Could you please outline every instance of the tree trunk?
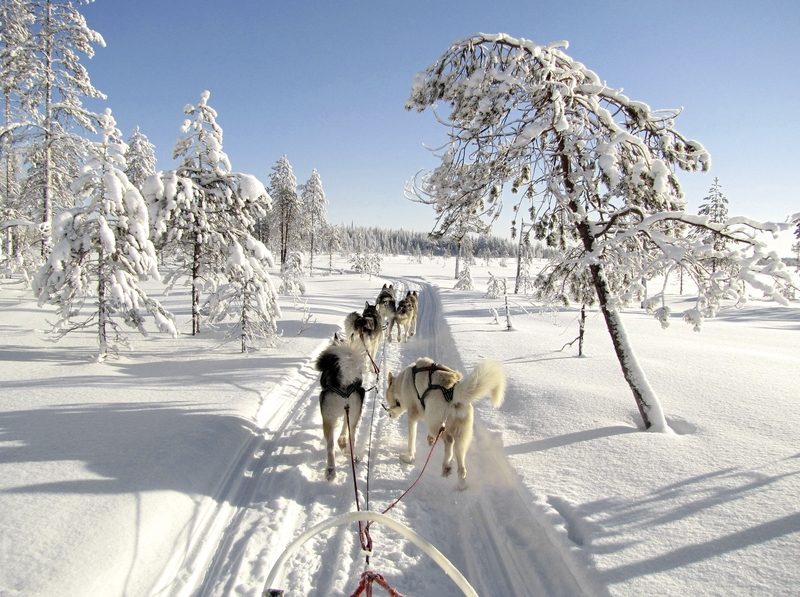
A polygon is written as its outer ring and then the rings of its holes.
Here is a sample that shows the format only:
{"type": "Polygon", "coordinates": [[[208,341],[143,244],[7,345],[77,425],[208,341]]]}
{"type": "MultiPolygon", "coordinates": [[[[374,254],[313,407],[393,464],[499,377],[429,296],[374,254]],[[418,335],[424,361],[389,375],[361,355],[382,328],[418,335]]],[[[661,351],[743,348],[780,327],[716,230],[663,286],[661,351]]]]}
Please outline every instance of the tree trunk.
{"type": "Polygon", "coordinates": [[[193,244],[192,280],[192,296],[191,300],[192,324],[192,335],[199,334],[200,330],[199,322],[200,318],[199,307],[200,297],[200,293],[198,285],[198,279],[200,267],[200,244],[196,237],[193,244]]]}
{"type": "MultiPolygon", "coordinates": [[[[668,427],[660,404],[636,358],[628,341],[622,321],[618,311],[610,305],[611,294],[601,261],[590,266],[591,277],[614,349],[625,379],[633,393],[636,404],[643,421],[645,429],[651,429],[655,431],[667,431],[668,427]]],[[[593,252],[595,239],[587,220],[580,220],[577,225],[579,235],[586,251],[593,252]]],[[[569,179],[570,166],[568,156],[564,153],[562,140],[560,157],[565,184],[570,194],[574,194],[574,188],[569,179]]],[[[569,202],[569,207],[575,214],[580,211],[574,199],[569,202]]]]}
{"type": "Polygon", "coordinates": [[[246,344],[248,322],[247,313],[247,308],[249,304],[247,290],[247,284],[245,283],[243,291],[242,302],[242,306],[240,319],[241,335],[241,353],[247,353],[247,342],[246,344]]]}
{"type": "Polygon", "coordinates": [[[593,282],[608,331],[624,376],[632,392],[645,427],[657,431],[667,431],[667,425],[660,404],[636,358],[630,345],[621,319],[618,311],[609,306],[610,293],[604,271],[601,264],[595,264],[590,267],[593,282]]]}
{"type": "Polygon", "coordinates": [[[585,326],[586,314],[585,309],[586,305],[582,304],[580,309],[579,330],[579,334],[578,338],[579,344],[579,357],[583,357],[583,346],[584,342],[585,326]]]}
{"type": "Polygon", "coordinates": [[[454,279],[458,280],[460,271],[461,246],[461,242],[457,242],[455,266],[454,279]]]}
{"type": "Polygon", "coordinates": [[[519,234],[520,236],[517,251],[517,266],[516,271],[515,282],[514,295],[519,294],[520,282],[521,268],[522,252],[522,248],[523,236],[522,231],[524,224],[524,220],[521,225],[519,234]]]}
{"type": "Polygon", "coordinates": [[[52,151],[51,147],[53,139],[52,88],[53,71],[52,62],[52,10],[51,1],[47,0],[44,26],[45,52],[45,85],[44,96],[45,100],[44,145],[43,167],[44,181],[42,210],[41,255],[45,259],[50,251],[50,225],[52,214],[52,151]]]}
{"type": "Polygon", "coordinates": [[[107,323],[108,309],[106,293],[104,259],[104,251],[100,247],[98,258],[98,330],[99,352],[99,360],[103,360],[107,355],[107,331],[106,327],[107,323]]]}

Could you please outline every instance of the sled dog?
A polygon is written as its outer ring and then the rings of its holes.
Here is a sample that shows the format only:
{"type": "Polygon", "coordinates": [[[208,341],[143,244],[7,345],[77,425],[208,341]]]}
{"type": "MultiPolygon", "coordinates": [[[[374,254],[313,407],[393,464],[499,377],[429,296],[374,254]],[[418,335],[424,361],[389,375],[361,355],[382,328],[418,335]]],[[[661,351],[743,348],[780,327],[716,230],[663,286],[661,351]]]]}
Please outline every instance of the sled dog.
{"type": "Polygon", "coordinates": [[[367,300],[363,311],[360,315],[357,311],[352,312],[345,318],[344,327],[344,333],[350,344],[355,346],[359,349],[364,347],[371,358],[374,359],[383,336],[383,332],[381,324],[381,317],[377,309],[377,305],[371,305],[367,300]]]}
{"type": "Polygon", "coordinates": [[[414,291],[408,291],[405,299],[410,301],[412,308],[413,312],[411,321],[410,325],[411,329],[409,335],[409,336],[413,336],[416,332],[417,326],[417,320],[419,305],[418,293],[415,289],[414,291]]]}
{"type": "Polygon", "coordinates": [[[383,284],[382,288],[376,300],[376,306],[379,312],[382,317],[382,321],[388,329],[388,333],[389,341],[391,341],[391,333],[396,311],[396,302],[394,296],[394,289],[393,284],[383,284]]]}
{"type": "Polygon", "coordinates": [[[335,477],[335,457],[334,436],[336,424],[341,420],[342,424],[337,446],[343,451],[349,451],[348,438],[352,437],[355,444],[355,434],[361,414],[365,393],[362,381],[363,352],[347,344],[331,344],[316,358],[315,367],[320,373],[320,385],[319,404],[322,417],[322,424],[327,456],[326,465],[326,479],[330,481],[335,477]],[[349,429],[345,413],[346,405],[349,409],[349,429]]]}
{"type": "Polygon", "coordinates": [[[498,362],[488,360],[480,362],[464,380],[461,373],[438,363],[424,356],[395,376],[389,373],[386,397],[391,418],[396,418],[406,411],[408,418],[408,450],[399,457],[405,462],[414,463],[416,453],[416,433],[417,423],[421,418],[426,424],[429,444],[433,443],[435,436],[443,425],[444,453],[442,476],[448,476],[452,471],[452,461],[455,452],[460,487],[465,487],[467,473],[465,457],[472,439],[474,417],[473,402],[488,395],[494,408],[499,407],[503,403],[506,383],[502,367],[498,362]]]}
{"type": "MultiPolygon", "coordinates": [[[[394,323],[397,327],[398,342],[401,341],[401,332],[403,341],[407,341],[410,335],[414,333],[409,333],[416,316],[416,310],[415,305],[409,294],[399,302],[394,317],[394,323]]],[[[389,336],[391,340],[392,329],[390,325],[389,332],[389,336]]]]}

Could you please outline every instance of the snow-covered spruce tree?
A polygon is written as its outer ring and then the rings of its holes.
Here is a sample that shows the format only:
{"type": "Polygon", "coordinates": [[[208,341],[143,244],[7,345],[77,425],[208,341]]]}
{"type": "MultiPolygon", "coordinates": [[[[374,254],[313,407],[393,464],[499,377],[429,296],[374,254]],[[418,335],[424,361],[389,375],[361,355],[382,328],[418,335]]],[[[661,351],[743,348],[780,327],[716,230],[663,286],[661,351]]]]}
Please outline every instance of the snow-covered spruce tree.
{"type": "MultiPolygon", "coordinates": [[[[149,205],[155,241],[171,259],[165,279],[170,286],[187,277],[191,283],[192,335],[200,332],[201,290],[209,290],[216,305],[233,296],[224,286],[228,282],[231,263],[239,263],[229,252],[238,246],[249,252],[248,258],[264,258],[263,246],[252,238],[255,222],[272,203],[262,183],[252,175],[232,172],[229,160],[222,147],[223,131],[216,121],[217,113],[208,103],[210,93],[204,90],[197,105],[187,105],[183,110],[188,117],[181,128],[185,136],[178,139],[173,153],[180,163],[175,171],[157,173],[145,181],[144,193],[149,205]]],[[[272,288],[262,280],[263,288],[272,288]]],[[[267,269],[256,269],[257,274],[267,269]]],[[[263,301],[270,306],[274,301],[263,301]]]]}
{"type": "Polygon", "coordinates": [[[296,301],[300,296],[305,294],[306,289],[303,277],[305,268],[303,254],[298,251],[291,251],[287,257],[286,261],[281,265],[281,283],[279,288],[279,292],[293,297],[296,301]]]}
{"type": "Polygon", "coordinates": [[[777,287],[789,282],[781,263],[749,231],[777,231],[780,224],[761,224],[745,218],[731,218],[724,224],[716,224],[703,217],[688,215],[673,167],[691,171],[708,169],[711,159],[700,143],[688,140],[673,128],[677,111],[657,111],[605,85],[597,75],[565,54],[566,43],[544,46],[503,34],[477,35],[455,43],[415,81],[406,108],[421,111],[438,102],[450,104],[450,143],[442,153],[441,164],[421,181],[421,195],[432,198],[440,230],[464,212],[495,214],[501,208],[503,184],[509,183],[530,201],[530,217],[537,222],[537,238],[556,237],[563,240],[563,250],[577,248],[576,267],[587,267],[622,371],[631,389],[646,429],[668,430],[662,408],[629,344],[619,312],[618,293],[626,290],[609,285],[609,268],[623,267],[636,282],[656,272],[668,274],[676,264],[683,264],[699,285],[698,307],[712,306],[724,297],[743,298],[743,279],[773,298],[781,298],[777,287]],[[717,231],[732,243],[724,253],[739,264],[735,271],[714,275],[697,253],[703,247],[675,230],[685,226],[717,231]],[[631,254],[630,247],[633,240],[647,249],[641,254],[631,254]]]}
{"type": "Polygon", "coordinates": [[[327,202],[321,179],[317,170],[313,169],[308,181],[303,185],[301,198],[306,226],[306,233],[309,243],[310,258],[309,263],[309,272],[313,277],[313,265],[314,255],[320,244],[320,239],[327,224],[327,202]]]}
{"type": "Polygon", "coordinates": [[[332,273],[333,269],[332,264],[334,253],[342,248],[342,237],[341,228],[337,225],[326,224],[323,229],[322,242],[329,259],[329,273],[332,273]]]}
{"type": "Polygon", "coordinates": [[[221,286],[218,292],[212,294],[208,302],[209,321],[212,325],[230,319],[236,320],[236,324],[228,334],[240,338],[242,354],[257,347],[274,345],[277,335],[277,322],[281,314],[276,292],[267,268],[275,265],[271,254],[261,242],[249,236],[245,242],[249,245],[244,247],[236,240],[232,240],[225,272],[228,283],[221,286]]]}
{"type": "MultiPolygon", "coordinates": [[[[715,177],[708,194],[703,200],[698,211],[699,215],[707,217],[709,222],[720,224],[724,224],[728,217],[728,200],[722,191],[719,179],[715,177]]],[[[724,235],[712,230],[705,235],[709,247],[713,254],[710,258],[712,273],[716,272],[720,259],[716,254],[724,252],[728,242],[724,235]]]]}
{"type": "Polygon", "coordinates": [[[47,256],[52,214],[55,207],[71,206],[73,202],[68,189],[76,174],[75,166],[83,161],[86,151],[86,142],[80,133],[94,132],[98,116],[83,107],[81,98],[106,98],[92,85],[87,71],[80,61],[80,54],[90,58],[94,55],[94,46],[106,46],[102,36],[90,28],[72,0],[26,0],[23,4],[33,16],[30,39],[24,51],[28,53],[29,60],[25,74],[25,91],[20,100],[30,118],[30,150],[28,154],[28,177],[24,189],[26,199],[38,198],[38,219],[41,223],[41,256],[47,256]]]}
{"type": "Polygon", "coordinates": [[[156,164],[155,147],[143,133],[136,127],[127,143],[128,148],[125,155],[127,165],[126,174],[131,183],[137,188],[141,190],[146,179],[156,173],[156,164]]]}
{"type": "Polygon", "coordinates": [[[460,290],[474,290],[474,283],[471,274],[470,267],[469,263],[466,263],[459,274],[458,279],[453,289],[460,290]]]}
{"type": "Polygon", "coordinates": [[[155,250],[149,238],[149,222],[146,202],[124,173],[124,144],[109,109],[100,118],[103,139],[92,146],[92,154],[73,188],[81,205],[59,212],[53,232],[53,248],[35,280],[34,290],[40,305],[49,304],[56,306],[58,315],[55,330],[60,336],[96,323],[98,331],[99,359],[104,359],[109,351],[127,339],[117,319],[145,334],[144,317],[149,312],[161,331],[177,336],[172,317],[156,300],[149,298],[138,283],[149,277],[159,279],[155,250]],[[90,315],[81,321],[75,321],[88,301],[93,301],[90,315]],[[114,333],[113,341],[109,339],[109,331],[114,333]]]}
{"type": "Polygon", "coordinates": [[[300,237],[300,204],[297,191],[297,181],[288,158],[284,154],[273,167],[269,185],[270,194],[273,198],[275,217],[279,225],[280,261],[282,265],[286,260],[289,251],[300,249],[297,245],[300,237]]]}

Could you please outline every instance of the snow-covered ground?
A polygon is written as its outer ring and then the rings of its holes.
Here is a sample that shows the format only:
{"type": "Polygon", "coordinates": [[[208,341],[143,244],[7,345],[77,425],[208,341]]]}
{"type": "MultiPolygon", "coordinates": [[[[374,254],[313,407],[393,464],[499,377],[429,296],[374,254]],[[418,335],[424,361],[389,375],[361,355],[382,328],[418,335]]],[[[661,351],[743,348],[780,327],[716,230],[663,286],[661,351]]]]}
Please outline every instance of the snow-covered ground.
{"type": "MultiPolygon", "coordinates": [[[[348,273],[309,278],[304,302],[283,301],[282,338],[278,347],[241,356],[236,343],[222,344],[219,330],[173,339],[158,335],[135,341],[135,350],[100,364],[92,361],[97,341],[91,332],[74,334],[52,345],[43,333],[48,315],[15,280],[0,282],[0,595],[259,595],[276,560],[297,535],[356,506],[348,460],[340,454],[335,481],[324,481],[324,454],[313,359],[350,312],[375,299],[384,281],[422,292],[418,334],[405,344],[387,343],[381,353],[380,390],[387,374],[424,355],[468,372],[482,357],[502,361],[509,382],[505,405],[495,411],[486,399],[477,404],[476,436],[468,457],[469,488],[458,492],[455,479],[440,477],[441,446],[415,488],[389,513],[444,553],[481,595],[797,595],[800,585],[800,399],[800,308],[757,302],[725,310],[696,333],[679,319],[681,297],[674,296],[674,323],[664,331],[650,315],[631,307],[624,317],[631,343],[661,401],[674,434],[641,432],[637,412],[598,312],[589,311],[584,359],[571,347],[559,350],[577,334],[577,312],[549,310],[520,297],[512,298],[513,331],[506,330],[499,299],[485,299],[487,272],[512,278],[514,265],[472,266],[476,291],[455,291],[450,259],[415,263],[400,257],[385,259],[380,278],[348,273]]],[[[417,478],[428,452],[424,430],[418,434],[417,465],[405,465],[397,458],[405,445],[406,421],[389,419],[371,392],[359,431],[358,485],[364,507],[380,512],[417,478]]],[[[343,595],[355,591],[364,563],[354,523],[317,534],[289,559],[274,584],[292,595],[343,595]]],[[[455,595],[461,592],[421,550],[392,530],[374,524],[372,567],[405,595],[455,595]]],[[[178,292],[164,299],[185,333],[189,329],[188,296],[178,292]]]]}

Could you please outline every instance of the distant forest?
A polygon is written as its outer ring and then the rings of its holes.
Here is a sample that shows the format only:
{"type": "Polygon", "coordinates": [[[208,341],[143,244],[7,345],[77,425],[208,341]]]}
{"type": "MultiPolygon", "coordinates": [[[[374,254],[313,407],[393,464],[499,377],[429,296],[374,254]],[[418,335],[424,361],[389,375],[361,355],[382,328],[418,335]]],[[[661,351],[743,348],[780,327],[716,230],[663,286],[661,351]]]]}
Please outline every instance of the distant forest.
{"type": "MultiPolygon", "coordinates": [[[[454,256],[457,251],[457,243],[451,239],[430,240],[428,233],[403,230],[397,230],[349,225],[350,226],[338,226],[340,234],[338,251],[349,253],[360,253],[375,252],[394,255],[417,255],[454,256]]],[[[476,257],[515,257],[518,249],[518,241],[487,235],[471,235],[472,255],[476,257]]],[[[550,250],[535,241],[532,245],[533,257],[547,257],[550,250]]]]}

